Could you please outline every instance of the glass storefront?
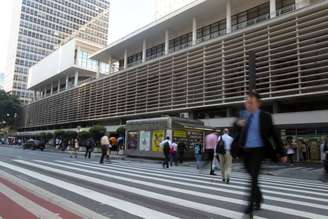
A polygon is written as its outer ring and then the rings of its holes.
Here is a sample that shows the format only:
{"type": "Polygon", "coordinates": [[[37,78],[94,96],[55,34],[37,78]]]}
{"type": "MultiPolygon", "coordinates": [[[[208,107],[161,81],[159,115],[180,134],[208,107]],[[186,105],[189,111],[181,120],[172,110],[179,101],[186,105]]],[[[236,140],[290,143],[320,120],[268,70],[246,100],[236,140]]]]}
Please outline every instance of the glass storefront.
{"type": "Polygon", "coordinates": [[[295,149],[294,160],[299,162],[306,161],[320,161],[321,155],[320,146],[327,135],[328,137],[328,127],[319,127],[317,128],[292,128],[280,129],[283,140],[286,144],[287,138],[291,138],[294,145],[295,145],[295,149]]]}

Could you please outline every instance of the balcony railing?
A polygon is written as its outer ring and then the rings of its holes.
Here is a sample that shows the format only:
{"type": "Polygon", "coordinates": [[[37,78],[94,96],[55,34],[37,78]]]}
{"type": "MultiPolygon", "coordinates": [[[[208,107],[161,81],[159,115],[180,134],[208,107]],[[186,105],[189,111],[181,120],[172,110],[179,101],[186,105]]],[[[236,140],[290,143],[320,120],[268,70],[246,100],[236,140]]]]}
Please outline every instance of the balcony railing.
{"type": "MultiPolygon", "coordinates": [[[[256,24],[266,21],[270,19],[270,15],[271,14],[267,13],[252,19],[250,19],[244,22],[232,26],[232,32],[243,29],[256,24]]],[[[197,43],[200,43],[226,35],[226,30],[221,30],[221,31],[213,33],[203,37],[197,39],[197,43]]],[[[276,11],[277,16],[280,16],[284,14],[292,12],[296,10],[296,8],[295,4],[293,4],[280,9],[276,11]]],[[[182,44],[175,47],[171,47],[169,50],[169,54],[192,46],[192,42],[188,42],[183,44],[182,44]]],[[[164,51],[154,55],[146,57],[146,61],[154,59],[159,57],[164,56],[164,51]]],[[[143,62],[140,59],[139,61],[128,64],[128,67],[132,67],[143,62]]],[[[119,71],[124,69],[122,65],[118,70],[119,71]]]]}
{"type": "Polygon", "coordinates": [[[129,63],[128,64],[127,66],[130,67],[137,65],[143,62],[141,61],[143,60],[137,60],[137,61],[129,63]]]}
{"type": "Polygon", "coordinates": [[[155,59],[164,55],[164,51],[162,52],[160,52],[150,56],[147,56],[146,58],[147,62],[149,60],[155,59]]]}
{"type": "Polygon", "coordinates": [[[296,10],[296,5],[294,4],[292,5],[290,5],[282,8],[278,10],[277,9],[277,14],[275,15],[280,16],[284,14],[292,12],[296,10]]]}
{"type": "Polygon", "coordinates": [[[192,46],[192,42],[189,42],[182,44],[175,47],[171,47],[169,50],[170,53],[173,52],[181,50],[192,46]]]}
{"type": "Polygon", "coordinates": [[[266,14],[262,15],[252,19],[246,21],[233,26],[232,25],[232,30],[233,32],[238,30],[246,28],[246,27],[254,25],[270,19],[270,14],[266,14]]]}

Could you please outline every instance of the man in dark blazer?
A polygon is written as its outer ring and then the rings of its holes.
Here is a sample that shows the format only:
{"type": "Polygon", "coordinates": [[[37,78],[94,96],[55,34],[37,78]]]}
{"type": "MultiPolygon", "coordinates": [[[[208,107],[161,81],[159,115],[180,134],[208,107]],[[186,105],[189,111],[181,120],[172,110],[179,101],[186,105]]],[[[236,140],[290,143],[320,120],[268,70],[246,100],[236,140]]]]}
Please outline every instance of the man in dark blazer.
{"type": "Polygon", "coordinates": [[[236,134],[231,153],[233,157],[240,157],[244,159],[244,164],[247,171],[251,178],[251,187],[250,191],[249,204],[245,211],[246,214],[253,215],[253,210],[259,210],[263,201],[262,193],[258,185],[258,178],[261,168],[262,161],[266,158],[269,158],[274,161],[281,159],[286,163],[286,158],[281,139],[279,134],[274,127],[271,114],[260,109],[261,103],[260,95],[255,92],[250,92],[246,98],[245,105],[246,111],[242,117],[236,121],[234,125],[236,134]]]}

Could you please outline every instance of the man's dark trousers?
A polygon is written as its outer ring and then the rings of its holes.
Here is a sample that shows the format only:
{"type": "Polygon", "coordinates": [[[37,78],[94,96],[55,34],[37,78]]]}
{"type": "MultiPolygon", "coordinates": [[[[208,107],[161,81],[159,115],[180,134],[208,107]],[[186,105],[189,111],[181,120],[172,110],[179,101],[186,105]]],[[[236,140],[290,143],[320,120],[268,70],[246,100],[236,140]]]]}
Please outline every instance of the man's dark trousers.
{"type": "Polygon", "coordinates": [[[102,165],[104,162],[105,155],[106,157],[107,155],[108,146],[107,145],[102,145],[101,148],[101,153],[102,151],[100,162],[102,165]]]}
{"type": "Polygon", "coordinates": [[[164,158],[163,167],[164,169],[166,165],[166,168],[169,168],[169,160],[170,160],[169,156],[169,152],[164,152],[164,158]]]}
{"type": "Polygon", "coordinates": [[[259,148],[245,148],[244,151],[244,163],[246,170],[250,176],[251,178],[251,185],[249,201],[251,206],[255,205],[254,204],[254,203],[259,204],[263,201],[263,197],[259,187],[258,184],[258,177],[260,173],[261,169],[262,161],[263,161],[265,156],[264,149],[263,147],[259,148]]]}
{"type": "Polygon", "coordinates": [[[214,175],[213,163],[214,155],[214,149],[209,149],[205,151],[208,153],[208,158],[210,162],[210,175],[214,175]]]}
{"type": "Polygon", "coordinates": [[[87,158],[87,156],[90,160],[91,156],[92,148],[88,147],[87,146],[85,154],[85,158],[87,158]]]}

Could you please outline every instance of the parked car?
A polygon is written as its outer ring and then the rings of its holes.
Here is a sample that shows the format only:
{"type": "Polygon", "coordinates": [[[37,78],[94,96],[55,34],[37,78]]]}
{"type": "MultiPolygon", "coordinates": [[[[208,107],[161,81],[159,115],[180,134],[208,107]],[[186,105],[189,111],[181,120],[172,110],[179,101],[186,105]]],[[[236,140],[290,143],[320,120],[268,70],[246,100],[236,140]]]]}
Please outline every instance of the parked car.
{"type": "Polygon", "coordinates": [[[45,148],[45,144],[41,143],[41,141],[39,140],[30,139],[23,145],[23,149],[31,149],[33,150],[40,149],[42,152],[45,148]]]}

